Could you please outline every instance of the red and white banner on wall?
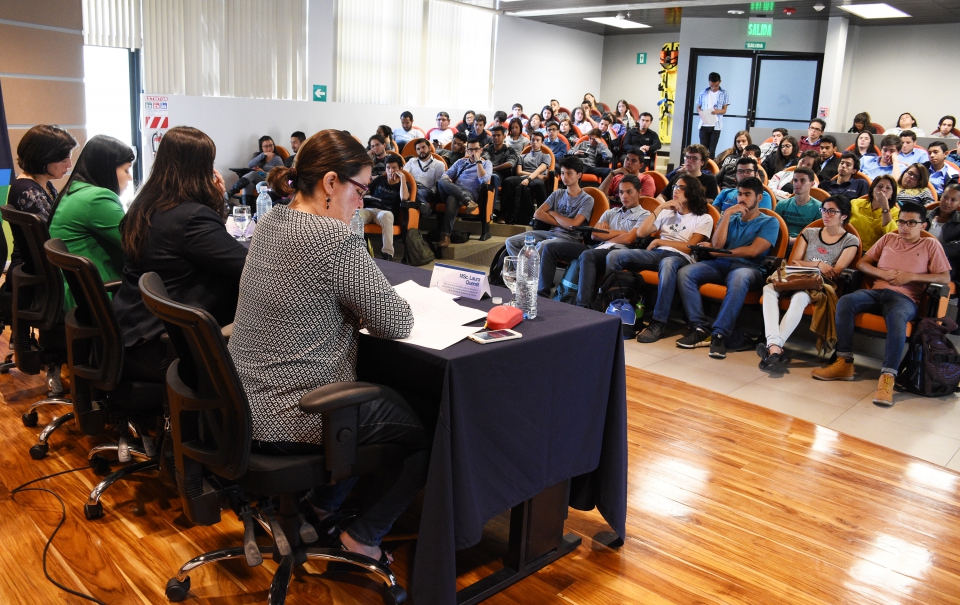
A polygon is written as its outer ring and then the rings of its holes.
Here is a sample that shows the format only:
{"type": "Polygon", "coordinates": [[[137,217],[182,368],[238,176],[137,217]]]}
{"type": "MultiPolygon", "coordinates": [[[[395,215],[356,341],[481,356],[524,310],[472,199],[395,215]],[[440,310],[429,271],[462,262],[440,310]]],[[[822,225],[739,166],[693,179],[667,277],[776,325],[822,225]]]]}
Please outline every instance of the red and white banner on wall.
{"type": "Polygon", "coordinates": [[[169,95],[142,95],[143,111],[143,132],[149,144],[148,149],[152,154],[156,153],[160,140],[169,128],[169,95]]]}

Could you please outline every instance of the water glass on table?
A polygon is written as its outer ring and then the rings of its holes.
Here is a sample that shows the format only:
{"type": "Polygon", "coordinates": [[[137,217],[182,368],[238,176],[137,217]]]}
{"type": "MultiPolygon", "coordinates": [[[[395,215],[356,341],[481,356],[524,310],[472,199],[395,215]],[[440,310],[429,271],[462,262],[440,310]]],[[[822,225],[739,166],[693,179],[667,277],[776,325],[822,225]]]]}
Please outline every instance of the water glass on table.
{"type": "Polygon", "coordinates": [[[518,256],[505,256],[503,260],[503,266],[501,275],[505,284],[510,290],[512,294],[512,300],[503,304],[507,306],[516,306],[515,300],[516,298],[517,264],[518,256]]]}
{"type": "Polygon", "coordinates": [[[239,231],[238,241],[244,242],[249,240],[246,233],[246,230],[251,218],[250,207],[245,205],[239,205],[234,207],[233,212],[233,219],[239,231]]]}

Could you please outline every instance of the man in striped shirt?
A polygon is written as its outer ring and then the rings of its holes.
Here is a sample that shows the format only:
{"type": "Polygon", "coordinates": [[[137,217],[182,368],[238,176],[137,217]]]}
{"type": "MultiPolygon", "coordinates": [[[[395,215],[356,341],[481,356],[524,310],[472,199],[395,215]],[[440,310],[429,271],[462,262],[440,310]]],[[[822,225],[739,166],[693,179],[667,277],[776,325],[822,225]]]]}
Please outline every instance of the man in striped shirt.
{"type": "Polygon", "coordinates": [[[699,131],[701,144],[708,149],[711,158],[714,158],[722,127],[722,115],[726,113],[730,100],[728,93],[720,87],[721,79],[719,74],[712,71],[709,75],[709,86],[701,92],[697,99],[697,111],[701,114],[699,131]]]}

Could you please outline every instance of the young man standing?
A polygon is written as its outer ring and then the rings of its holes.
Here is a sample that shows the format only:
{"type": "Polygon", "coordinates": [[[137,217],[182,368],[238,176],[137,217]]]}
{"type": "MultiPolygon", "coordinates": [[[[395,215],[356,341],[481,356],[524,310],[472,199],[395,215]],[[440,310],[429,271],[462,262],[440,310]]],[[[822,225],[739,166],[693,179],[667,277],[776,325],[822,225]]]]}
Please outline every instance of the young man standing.
{"type": "Polygon", "coordinates": [[[814,172],[807,168],[797,168],[793,177],[794,191],[794,197],[779,202],[774,210],[787,223],[791,247],[802,230],[813,221],[821,218],[820,213],[821,203],[810,196],[810,191],[814,185],[814,172]]]}
{"type": "Polygon", "coordinates": [[[869,186],[866,180],[852,177],[861,169],[859,159],[851,152],[844,152],[841,156],[838,166],[837,178],[820,182],[819,188],[832,195],[841,195],[850,199],[860,198],[868,194],[869,186]]]}
{"type": "Polygon", "coordinates": [[[301,145],[306,139],[305,133],[301,131],[296,131],[291,134],[290,139],[291,150],[292,152],[284,162],[285,167],[292,167],[296,155],[301,145]]]}
{"type": "Polygon", "coordinates": [[[587,132],[588,140],[571,147],[568,155],[575,156],[583,162],[583,173],[590,174],[604,178],[610,173],[609,164],[612,158],[612,154],[609,148],[601,141],[602,133],[599,129],[595,128],[587,132]]]}
{"type": "Polygon", "coordinates": [[[815,171],[818,176],[820,181],[828,181],[834,177],[838,172],[840,158],[836,155],[837,149],[837,141],[832,135],[825,135],[820,138],[819,145],[819,169],[815,171]]]}
{"type": "Polygon", "coordinates": [[[698,179],[705,189],[705,196],[711,203],[719,194],[718,184],[714,175],[701,169],[707,160],[708,149],[702,145],[693,144],[684,149],[684,162],[669,180],[668,184],[656,198],[661,202],[672,200],[674,186],[682,174],[687,174],[698,179]]]}
{"type": "Polygon", "coordinates": [[[592,197],[580,188],[579,180],[583,172],[583,163],[579,158],[567,156],[561,164],[561,179],[566,188],[553,192],[534,214],[534,218],[550,225],[550,229],[529,231],[508,238],[505,243],[508,254],[515,257],[524,246],[525,237],[532,235],[536,240],[541,259],[541,271],[538,292],[540,296],[549,297],[554,281],[558,260],[563,259],[568,260],[578,257],[586,248],[578,232],[572,229],[588,222],[592,214],[594,202],[592,197]]]}
{"type": "MultiPolygon", "coordinates": [[[[756,176],[745,179],[738,184],[738,201],[724,211],[708,246],[728,250],[731,254],[719,255],[716,259],[701,261],[682,267],[678,273],[678,287],[686,314],[692,328],[689,334],[676,342],[679,348],[693,348],[710,345],[710,356],[719,359],[726,358],[728,344],[735,332],[737,319],[748,291],[761,289],[764,284],[764,275],[760,267],[763,257],[776,243],[779,233],[779,223],[776,218],[760,213],[759,202],[763,187],[762,183],[756,176]],[[724,284],[727,290],[719,312],[712,324],[704,312],[700,286],[706,283],[724,284]]],[[[732,342],[737,350],[745,350],[754,346],[739,334],[732,342]]]]}
{"type": "Polygon", "coordinates": [[[888,174],[898,181],[902,168],[898,160],[898,154],[903,144],[901,138],[896,135],[886,135],[881,141],[881,152],[880,156],[864,156],[861,161],[861,171],[871,179],[873,179],[882,174],[888,174]]]}
{"type": "Polygon", "coordinates": [[[486,195],[485,186],[490,182],[493,168],[491,162],[482,158],[482,148],[474,135],[468,138],[465,157],[458,161],[445,172],[438,183],[441,199],[445,199],[445,211],[440,226],[440,239],[437,246],[443,248],[450,246],[450,237],[460,207],[464,206],[471,212],[475,209],[480,195],[486,195]]]}
{"type": "Polygon", "coordinates": [[[828,367],[812,370],[813,377],[820,380],[854,380],[853,340],[856,314],[865,312],[883,314],[887,331],[884,356],[879,383],[873,399],[874,404],[886,407],[893,406],[893,387],[905,345],[907,324],[916,317],[920,301],[926,286],[932,283],[949,284],[950,264],[939,241],[933,237],[921,238],[926,213],[924,207],[914,202],[904,202],[897,221],[900,232],[886,233],[867,251],[856,267],[874,280],[870,289],[861,289],[842,296],[837,303],[836,316],[837,338],[837,361],[828,367]]]}
{"type": "Polygon", "coordinates": [[[946,157],[947,147],[945,143],[941,141],[934,141],[928,149],[929,160],[923,164],[928,169],[930,182],[937,191],[938,195],[942,195],[945,186],[957,183],[960,173],[953,167],[946,163],[946,157]]]}
{"type": "Polygon", "coordinates": [[[605,193],[612,203],[618,204],[622,202],[619,197],[619,184],[625,175],[632,175],[638,179],[640,195],[647,197],[653,197],[656,192],[656,183],[652,176],[641,172],[643,165],[643,152],[638,148],[633,148],[625,153],[623,157],[622,166],[611,171],[600,184],[599,189],[605,193]]]}
{"type": "Polygon", "coordinates": [[[730,98],[727,92],[721,88],[721,76],[715,72],[711,72],[708,77],[709,86],[698,95],[696,103],[696,109],[700,115],[699,126],[699,132],[700,144],[708,150],[709,156],[703,160],[715,157],[716,147],[719,141],[722,127],[722,115],[726,113],[730,102],[730,98]]]}
{"type": "Polygon", "coordinates": [[[800,151],[814,150],[819,151],[820,141],[822,135],[826,128],[826,122],[820,118],[815,118],[808,124],[808,133],[806,137],[801,137],[799,143],[800,151]]]}
{"type": "Polygon", "coordinates": [[[417,192],[416,197],[422,215],[429,216],[432,212],[429,203],[438,193],[437,184],[444,172],[444,166],[432,156],[429,142],[425,139],[417,139],[413,142],[417,156],[407,160],[404,170],[411,174],[417,184],[417,192]]]}
{"type": "Polygon", "coordinates": [[[392,260],[394,252],[393,237],[393,229],[396,219],[401,213],[401,204],[410,200],[406,180],[401,173],[402,158],[395,154],[389,154],[385,161],[385,173],[374,179],[369,186],[370,196],[379,199],[379,202],[364,200],[364,208],[360,209],[360,214],[365,224],[377,223],[380,227],[382,232],[382,246],[381,255],[384,260],[392,260]]]}
{"type": "Polygon", "coordinates": [[[417,138],[424,138],[425,134],[421,131],[413,127],[413,117],[412,113],[408,111],[403,111],[400,117],[401,126],[393,130],[393,138],[398,147],[398,151],[402,150],[404,145],[410,141],[417,138]]]}
{"type": "Polygon", "coordinates": [[[644,154],[642,157],[646,158],[646,168],[655,165],[657,153],[661,148],[662,144],[659,138],[658,133],[650,129],[653,119],[652,113],[644,112],[639,115],[639,121],[636,128],[628,129],[623,139],[623,151],[627,153],[635,149],[640,151],[644,154]]]}

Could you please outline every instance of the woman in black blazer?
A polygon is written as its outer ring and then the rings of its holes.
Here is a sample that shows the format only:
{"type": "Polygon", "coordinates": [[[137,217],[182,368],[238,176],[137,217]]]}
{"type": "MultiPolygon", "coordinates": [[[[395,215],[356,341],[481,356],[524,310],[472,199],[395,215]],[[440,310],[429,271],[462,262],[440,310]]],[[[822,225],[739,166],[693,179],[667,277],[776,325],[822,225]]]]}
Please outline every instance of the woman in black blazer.
{"type": "Polygon", "coordinates": [[[138,285],[140,277],[147,272],[158,272],[172,300],[205,309],[223,326],[232,323],[238,297],[239,283],[247,252],[245,247],[234,239],[224,228],[224,189],[222,177],[214,171],[215,144],[207,135],[195,128],[176,127],[169,130],[160,143],[150,177],[137,195],[121,225],[121,234],[125,260],[121,286],[113,301],[125,346],[124,372],[134,379],[163,382],[166,370],[174,356],[171,349],[159,340],[164,331],[163,323],[147,309],[142,300],[138,285]]]}

